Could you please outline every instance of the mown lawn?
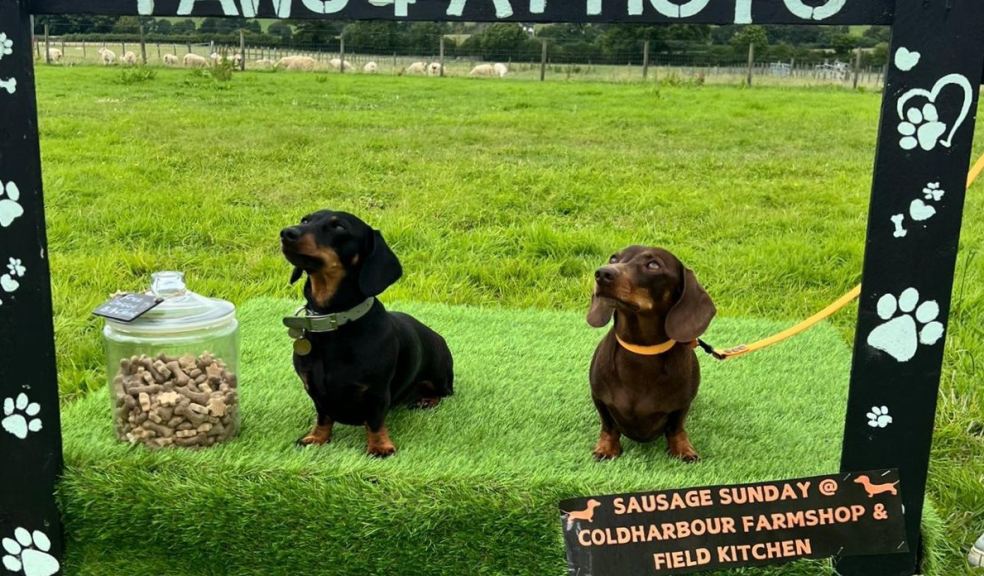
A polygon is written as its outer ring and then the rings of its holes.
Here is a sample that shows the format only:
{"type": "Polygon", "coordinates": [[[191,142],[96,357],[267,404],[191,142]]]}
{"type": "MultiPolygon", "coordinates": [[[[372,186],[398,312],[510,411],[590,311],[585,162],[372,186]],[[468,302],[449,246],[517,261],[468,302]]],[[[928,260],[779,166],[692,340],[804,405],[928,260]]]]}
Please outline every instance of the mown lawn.
{"type": "MultiPolygon", "coordinates": [[[[255,297],[297,298],[277,246],[277,231],[314,208],[329,207],[355,212],[383,230],[403,261],[407,273],[386,299],[518,308],[586,310],[591,271],[615,249],[634,242],[667,246],[692,267],[713,296],[721,316],[791,321],[812,313],[859,281],[879,95],[838,90],[704,87],[247,73],[224,85],[182,70],[161,70],[152,81],[126,85],[119,70],[40,68],[38,82],[61,388],[67,399],[103,386],[100,323],[88,312],[116,289],[142,289],[155,269],[184,269],[193,290],[243,303],[255,297]]],[[[965,573],[965,549],[984,528],[984,411],[975,359],[984,349],[984,330],[978,321],[984,292],[978,251],[984,242],[984,208],[978,183],[968,197],[947,349],[930,483],[949,535],[945,575],[965,573]]],[[[855,310],[845,310],[833,322],[850,344],[855,310]]]]}

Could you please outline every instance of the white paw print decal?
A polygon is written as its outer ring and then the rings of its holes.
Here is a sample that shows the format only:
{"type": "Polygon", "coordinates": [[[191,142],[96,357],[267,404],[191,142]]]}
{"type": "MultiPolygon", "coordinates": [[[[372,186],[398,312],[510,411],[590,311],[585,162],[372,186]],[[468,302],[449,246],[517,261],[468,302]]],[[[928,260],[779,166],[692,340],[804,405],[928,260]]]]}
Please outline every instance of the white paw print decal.
{"type": "Polygon", "coordinates": [[[0,187],[0,227],[8,227],[19,217],[23,215],[24,211],[19,203],[20,193],[16,184],[11,181],[0,187]]]}
{"type": "Polygon", "coordinates": [[[930,200],[937,201],[941,200],[945,193],[945,191],[940,189],[940,182],[930,182],[922,189],[925,200],[930,200]]]}
{"type": "Polygon", "coordinates": [[[912,150],[918,146],[927,151],[933,150],[937,144],[939,139],[946,131],[947,125],[939,121],[938,111],[933,103],[927,103],[920,109],[916,107],[910,108],[906,111],[905,120],[899,123],[898,130],[901,135],[900,146],[905,150],[912,150]]]}
{"type": "Polygon", "coordinates": [[[2,413],[3,417],[0,421],[0,427],[19,439],[25,439],[30,432],[39,432],[42,428],[41,418],[34,418],[40,413],[40,404],[30,401],[25,393],[21,393],[14,399],[9,397],[4,400],[2,413]]]}
{"type": "Polygon", "coordinates": [[[6,33],[0,32],[0,61],[4,56],[12,54],[13,41],[7,37],[6,33]]]}
{"type": "MultiPolygon", "coordinates": [[[[7,266],[8,272],[0,276],[0,291],[7,293],[14,293],[20,286],[20,282],[16,279],[21,278],[26,274],[26,269],[22,264],[21,260],[16,258],[10,258],[7,266]]],[[[4,303],[0,298],[0,306],[4,303]]]]}
{"type": "Polygon", "coordinates": [[[936,301],[928,300],[920,304],[918,290],[910,287],[902,292],[897,299],[893,294],[885,294],[877,301],[877,312],[879,317],[885,321],[870,332],[866,340],[869,345],[888,354],[898,361],[903,362],[910,360],[915,354],[920,343],[927,346],[935,344],[942,337],[944,330],[943,324],[937,320],[940,310],[936,301]]]}
{"type": "Polygon", "coordinates": [[[893,418],[889,414],[888,408],[885,406],[874,406],[866,415],[868,419],[868,426],[875,428],[884,428],[893,422],[893,418]]]}
{"type": "MultiPolygon", "coordinates": [[[[937,146],[950,147],[956,132],[967,118],[973,97],[973,88],[970,82],[965,76],[958,74],[949,74],[939,79],[931,90],[916,88],[907,91],[897,100],[898,131],[901,136],[899,143],[903,150],[913,150],[918,147],[925,151],[934,150],[937,146]],[[937,104],[944,90],[952,87],[959,88],[962,92],[962,100],[960,110],[951,126],[941,120],[937,104]],[[912,99],[917,99],[915,104],[908,104],[912,99]]],[[[955,92],[947,89],[945,99],[949,100],[955,92]]]]}
{"type": "Polygon", "coordinates": [[[923,189],[923,198],[916,198],[910,203],[909,212],[910,217],[915,221],[923,221],[927,220],[936,214],[937,210],[926,202],[937,202],[944,196],[945,191],[941,190],[938,182],[929,183],[923,189]]]}
{"type": "Polygon", "coordinates": [[[32,534],[26,528],[19,527],[14,530],[14,538],[2,538],[2,548],[6,553],[2,558],[2,564],[9,571],[15,573],[21,573],[25,576],[51,576],[59,571],[60,565],[56,558],[48,553],[51,548],[51,543],[48,537],[39,530],[34,530],[32,534]]]}

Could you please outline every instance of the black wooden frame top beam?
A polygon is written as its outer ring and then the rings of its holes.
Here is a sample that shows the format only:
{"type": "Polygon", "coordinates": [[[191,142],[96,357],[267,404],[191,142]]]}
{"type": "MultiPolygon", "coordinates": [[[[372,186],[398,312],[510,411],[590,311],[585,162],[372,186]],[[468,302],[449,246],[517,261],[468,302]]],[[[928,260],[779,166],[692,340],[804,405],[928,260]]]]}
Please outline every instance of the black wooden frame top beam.
{"type": "Polygon", "coordinates": [[[584,22],[738,24],[892,24],[896,0],[86,0],[29,0],[30,12],[37,15],[97,14],[102,15],[139,15],[163,17],[184,16],[204,17],[209,16],[309,19],[451,21],[584,22]]]}

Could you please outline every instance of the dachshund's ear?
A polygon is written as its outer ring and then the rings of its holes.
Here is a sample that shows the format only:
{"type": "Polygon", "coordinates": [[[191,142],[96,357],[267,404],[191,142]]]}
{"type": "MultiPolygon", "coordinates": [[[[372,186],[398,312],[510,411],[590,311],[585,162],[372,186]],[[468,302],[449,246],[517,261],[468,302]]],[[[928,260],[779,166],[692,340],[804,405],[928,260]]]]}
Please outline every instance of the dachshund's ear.
{"type": "Polygon", "coordinates": [[[666,316],[664,327],[669,337],[678,342],[692,342],[705,332],[716,313],[716,309],[710,297],[699,283],[691,270],[681,265],[683,273],[683,289],[679,298],[666,316]]]}
{"type": "Polygon", "coordinates": [[[303,270],[299,267],[294,266],[289,283],[292,285],[298,281],[303,275],[303,270]]]}
{"type": "Polygon", "coordinates": [[[608,324],[611,320],[614,313],[614,307],[610,301],[593,294],[590,307],[587,316],[587,323],[594,328],[601,328],[608,324]]]}
{"type": "Polygon", "coordinates": [[[396,282],[402,275],[402,267],[397,257],[389,247],[378,230],[373,230],[368,240],[368,244],[359,275],[358,281],[360,289],[365,296],[375,296],[381,293],[389,286],[396,282]]]}

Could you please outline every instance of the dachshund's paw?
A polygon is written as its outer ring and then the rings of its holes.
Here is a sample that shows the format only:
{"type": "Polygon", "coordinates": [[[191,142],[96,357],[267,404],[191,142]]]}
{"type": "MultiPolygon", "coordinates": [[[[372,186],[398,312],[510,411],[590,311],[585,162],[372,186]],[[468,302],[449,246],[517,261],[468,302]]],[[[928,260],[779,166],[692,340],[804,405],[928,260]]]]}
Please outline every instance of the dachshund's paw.
{"type": "Polygon", "coordinates": [[[417,409],[432,409],[438,406],[443,398],[439,397],[425,397],[427,398],[422,398],[416,401],[412,406],[417,409]]]}
{"type": "Polygon", "coordinates": [[[313,434],[308,434],[298,439],[295,443],[299,446],[318,445],[322,445],[330,442],[331,441],[330,437],[326,438],[322,438],[313,434]]]}
{"type": "Polygon", "coordinates": [[[395,445],[390,442],[385,443],[371,444],[367,447],[367,452],[370,456],[378,458],[385,458],[393,455],[396,451],[395,445]]]}
{"type": "Polygon", "coordinates": [[[676,450],[672,449],[668,450],[669,455],[679,459],[688,464],[700,461],[700,457],[693,448],[694,447],[688,445],[688,446],[676,450]]]}
{"type": "Polygon", "coordinates": [[[321,445],[331,442],[331,426],[315,426],[310,433],[300,438],[295,443],[300,446],[317,445],[321,445]]]}
{"type": "Polygon", "coordinates": [[[622,453],[622,449],[619,443],[602,443],[600,441],[593,451],[594,458],[599,461],[609,460],[613,460],[619,457],[622,453]]]}

